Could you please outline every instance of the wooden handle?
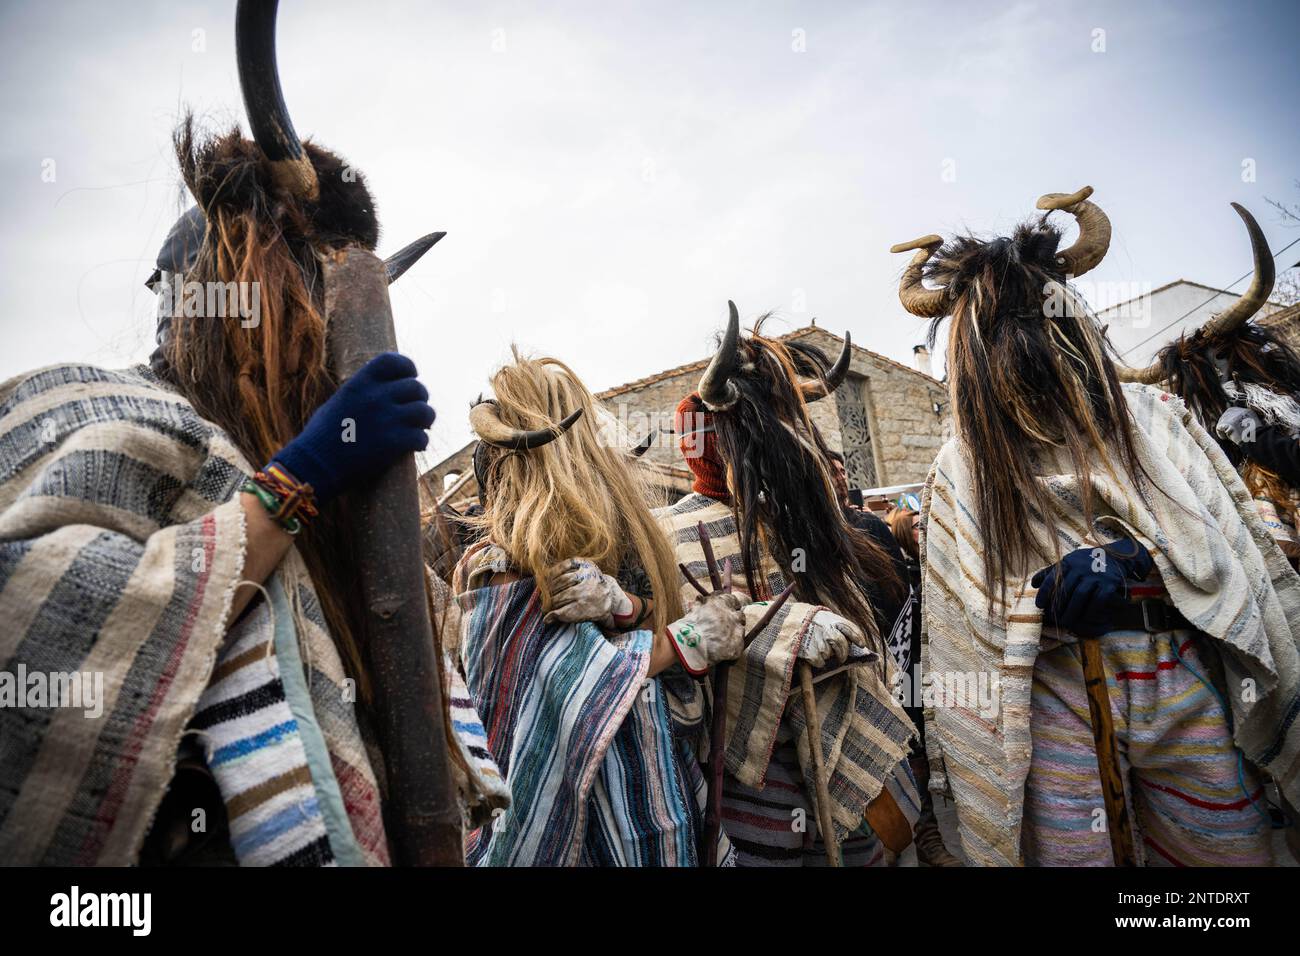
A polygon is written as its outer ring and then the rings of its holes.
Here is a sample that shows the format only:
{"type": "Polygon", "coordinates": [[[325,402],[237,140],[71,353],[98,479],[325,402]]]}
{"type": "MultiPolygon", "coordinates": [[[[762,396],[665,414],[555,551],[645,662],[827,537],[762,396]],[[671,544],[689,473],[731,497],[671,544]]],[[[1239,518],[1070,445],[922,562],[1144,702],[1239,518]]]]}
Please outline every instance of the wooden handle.
{"type": "Polygon", "coordinates": [[[1133,867],[1136,863],[1130,820],[1126,807],[1124,780],[1112,719],[1107,678],[1098,640],[1080,638],[1079,645],[1097,758],[1097,762],[1107,820],[1107,827],[1115,866],[1133,867]]]}
{"type": "Polygon", "coordinates": [[[798,667],[805,714],[806,730],[812,763],[816,794],[818,820],[829,866],[841,867],[839,842],[835,832],[830,802],[828,773],[825,767],[821,743],[821,726],[815,698],[811,665],[805,661],[800,661],[798,667]]]}

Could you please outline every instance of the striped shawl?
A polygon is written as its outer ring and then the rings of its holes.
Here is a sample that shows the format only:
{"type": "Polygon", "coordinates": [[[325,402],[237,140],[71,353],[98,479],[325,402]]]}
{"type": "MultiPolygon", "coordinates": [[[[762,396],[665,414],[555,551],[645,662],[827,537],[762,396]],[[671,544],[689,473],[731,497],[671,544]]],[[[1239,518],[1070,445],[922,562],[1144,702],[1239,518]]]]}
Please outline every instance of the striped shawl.
{"type": "Polygon", "coordinates": [[[243,864],[385,863],[388,859],[377,785],[353,710],[349,687],[303,563],[293,550],[265,584],[265,595],[227,632],[225,622],[244,564],[244,516],[236,493],[249,468],[225,435],[144,368],[116,372],[74,365],[47,368],[0,384],[0,621],[0,675],[26,672],[101,674],[104,700],[97,719],[70,707],[0,706],[0,860],[12,864],[133,864],[170,781],[183,735],[196,735],[225,802],[235,856],[243,864]]]}
{"type": "Polygon", "coordinates": [[[464,553],[452,579],[462,620],[460,650],[470,696],[483,720],[488,748],[509,783],[511,806],[467,838],[466,862],[482,866],[565,866],[584,865],[695,866],[703,779],[688,747],[675,737],[662,679],[647,679],[653,635],[644,630],[608,639],[593,623],[545,624],[534,580],[527,576],[506,584],[487,585],[492,573],[512,570],[507,555],[497,546],[482,541],[464,553]]]}
{"type": "MultiPolygon", "coordinates": [[[[1044,553],[1051,556],[1053,536],[1063,553],[1130,535],[1149,549],[1173,603],[1193,625],[1211,637],[1221,649],[1237,744],[1249,759],[1272,776],[1294,805],[1300,768],[1300,657],[1300,582],[1259,517],[1247,489],[1218,446],[1178,399],[1148,386],[1126,385],[1139,463],[1157,487],[1141,501],[1132,488],[1108,474],[1092,474],[1099,509],[1093,530],[1084,527],[1078,478],[1063,466],[1039,479],[1050,494],[1056,512],[1048,529],[1038,514],[1026,515],[1044,553]]],[[[1009,607],[997,602],[990,616],[983,584],[982,542],[972,512],[978,469],[970,466],[955,438],[941,449],[924,491],[923,658],[926,684],[946,675],[985,675],[997,682],[1000,705],[991,715],[958,694],[926,708],[927,750],[932,766],[931,789],[950,791],[955,799],[965,854],[978,865],[1019,864],[1024,785],[1034,750],[1030,730],[1030,689],[1043,626],[1029,579],[1037,568],[1021,568],[1007,580],[1009,607]]]]}
{"type": "MultiPolygon", "coordinates": [[[[905,762],[915,728],[878,673],[876,655],[852,646],[848,665],[815,674],[815,695],[822,726],[822,749],[830,775],[830,793],[834,823],[842,841],[862,825],[867,806],[889,782],[907,794],[913,787],[905,762]]],[[[795,666],[816,613],[824,608],[790,600],[755,639],[730,671],[727,715],[726,770],[744,787],[759,789],[766,787],[779,736],[794,741],[804,781],[813,780],[801,694],[790,695],[795,666]]],[[[696,524],[704,522],[719,564],[731,558],[735,587],[749,590],[741,569],[739,538],[730,506],[694,492],[659,514],[673,533],[679,561],[700,581],[708,578],[696,524]]],[[[778,594],[787,584],[775,562],[765,555],[766,590],[778,594]]],[[[754,626],[767,608],[761,600],[745,607],[747,623],[754,626]]],[[[905,813],[920,804],[914,793],[896,801],[905,813]]],[[[688,606],[696,592],[683,582],[682,599],[688,606]]],[[[808,801],[815,801],[815,786],[805,785],[808,801]]],[[[788,829],[789,817],[780,822],[788,829]]]]}

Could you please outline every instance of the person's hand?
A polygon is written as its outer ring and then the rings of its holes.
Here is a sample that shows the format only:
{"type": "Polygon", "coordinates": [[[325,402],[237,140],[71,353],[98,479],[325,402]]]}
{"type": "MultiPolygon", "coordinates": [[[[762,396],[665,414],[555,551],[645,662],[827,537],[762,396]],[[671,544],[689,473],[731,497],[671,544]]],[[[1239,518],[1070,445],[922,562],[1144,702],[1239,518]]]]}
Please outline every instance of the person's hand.
{"type": "Polygon", "coordinates": [[[1237,445],[1253,441],[1263,424],[1258,415],[1250,408],[1236,406],[1226,409],[1215,426],[1216,433],[1219,437],[1230,441],[1237,445]]]}
{"type": "Polygon", "coordinates": [[[1117,543],[1117,549],[1133,553],[1112,554],[1101,548],[1082,548],[1067,554],[1059,564],[1040,570],[1031,578],[1031,585],[1039,589],[1034,602],[1044,613],[1044,623],[1063,629],[1082,637],[1098,637],[1111,630],[1114,613],[1128,599],[1128,582],[1143,581],[1150,573],[1154,565],[1150,553],[1139,542],[1128,540],[1117,543]]]}
{"type": "Polygon", "coordinates": [[[556,621],[571,623],[588,621],[610,628],[615,614],[625,617],[632,609],[631,599],[623,592],[615,578],[605,574],[594,563],[581,559],[568,559],[555,565],[546,573],[551,595],[551,608],[544,619],[547,624],[556,621]]]}
{"type": "Polygon", "coordinates": [[[850,645],[864,646],[864,640],[858,628],[848,620],[824,608],[815,613],[805,635],[803,646],[800,650],[799,657],[817,668],[841,664],[848,658],[850,645]]]}
{"type": "Polygon", "coordinates": [[[696,596],[691,607],[682,618],[668,625],[668,636],[679,661],[687,672],[693,676],[701,676],[713,665],[739,657],[743,653],[745,624],[744,605],[739,593],[717,592],[706,597],[696,596]]]}
{"type": "Polygon", "coordinates": [[[311,485],[318,505],[379,475],[402,457],[428,447],[428,430],[435,418],[425,387],[416,380],[416,367],[409,358],[392,352],[377,355],[342,384],[331,398],[315,412],[301,433],[272,458],[299,481],[311,485]]]}

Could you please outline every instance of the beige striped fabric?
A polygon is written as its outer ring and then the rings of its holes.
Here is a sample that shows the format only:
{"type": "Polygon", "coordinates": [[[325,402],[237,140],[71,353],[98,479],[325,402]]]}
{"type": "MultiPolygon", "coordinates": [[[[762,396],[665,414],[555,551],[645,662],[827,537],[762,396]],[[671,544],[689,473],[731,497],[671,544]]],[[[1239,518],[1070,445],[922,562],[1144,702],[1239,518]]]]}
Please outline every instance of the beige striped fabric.
{"type": "Polygon", "coordinates": [[[972,514],[979,471],[968,463],[956,438],[943,447],[928,478],[923,497],[923,670],[927,693],[927,750],[932,767],[931,788],[955,798],[964,853],[976,865],[1013,865],[1021,862],[1020,837],[1024,785],[1034,750],[1029,728],[1030,692],[1042,627],[1029,578],[1052,559],[1054,540],[1063,553],[1130,535],[1150,550],[1173,603],[1190,622],[1220,643],[1237,744],[1248,758],[1273,777],[1294,804],[1300,774],[1300,660],[1300,581],[1259,517],[1247,489],[1223,453],[1178,399],[1150,386],[1124,386],[1133,421],[1139,463],[1156,487],[1142,496],[1108,473],[1091,476],[1100,506],[1092,529],[1086,528],[1080,506],[1079,479],[1058,462],[1046,464],[1041,480],[1055,505],[1049,528],[1037,514],[1025,514],[1045,557],[1037,566],[1018,569],[1007,581],[1008,605],[995,599],[991,615],[983,583],[983,544],[972,514]],[[982,684],[994,688],[997,704],[993,711],[968,694],[952,694],[953,687],[982,684]]]}
{"type": "MultiPolygon", "coordinates": [[[[863,647],[852,647],[848,665],[816,674],[815,694],[822,727],[822,747],[829,773],[833,817],[842,839],[862,825],[867,805],[898,772],[909,750],[914,728],[879,673],[877,656],[863,647]]],[[[726,769],[745,787],[764,787],[783,720],[794,738],[805,780],[812,782],[812,764],[806,738],[802,699],[791,691],[795,663],[803,649],[814,615],[824,608],[789,600],[750,645],[743,657],[734,663],[728,682],[726,769]]],[[[741,566],[739,540],[731,507],[699,494],[690,494],[671,507],[657,512],[675,538],[678,559],[699,581],[706,582],[708,575],[697,527],[703,521],[719,563],[732,559],[734,587],[749,591],[741,566]]],[[[767,556],[763,568],[768,594],[778,594],[787,584],[774,560],[767,556]]],[[[750,627],[766,612],[766,602],[754,602],[744,608],[750,627]]],[[[688,605],[696,593],[683,581],[682,598],[688,605]]],[[[811,783],[807,786],[810,801],[815,799],[811,783]]]]}

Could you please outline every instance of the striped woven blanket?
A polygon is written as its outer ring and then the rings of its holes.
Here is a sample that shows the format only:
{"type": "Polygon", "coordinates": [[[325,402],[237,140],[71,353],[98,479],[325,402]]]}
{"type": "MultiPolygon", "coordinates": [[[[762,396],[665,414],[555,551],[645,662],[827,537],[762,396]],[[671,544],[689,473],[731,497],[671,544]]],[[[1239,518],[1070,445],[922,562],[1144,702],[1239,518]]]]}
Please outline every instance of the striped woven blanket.
{"type": "MultiPolygon", "coordinates": [[[[822,748],[829,771],[833,819],[841,842],[861,828],[867,806],[889,782],[898,790],[900,810],[915,817],[921,804],[905,762],[914,732],[913,724],[889,691],[888,674],[883,679],[876,666],[884,663],[892,675],[892,662],[879,661],[864,648],[852,647],[848,664],[816,674],[814,690],[822,729],[822,748]]],[[[789,600],[734,664],[728,680],[726,770],[740,786],[731,788],[737,799],[768,785],[778,740],[793,741],[810,807],[816,799],[801,694],[791,694],[795,665],[819,606],[789,600]]],[[[659,513],[674,536],[678,558],[698,580],[708,580],[697,524],[703,521],[719,564],[731,557],[735,588],[750,591],[741,568],[739,540],[731,507],[695,492],[659,513]]],[[[785,839],[792,822],[785,802],[772,800],[767,819],[753,823],[745,838],[733,831],[732,838],[743,857],[748,842],[751,861],[768,860],[785,845],[762,846],[766,830],[772,840],[785,839]]],[[[778,594],[787,585],[775,561],[767,557],[763,569],[767,594],[778,594]]],[[[750,627],[766,612],[766,602],[756,601],[744,609],[750,627]]],[[[764,813],[761,804],[749,799],[748,819],[764,813]]],[[[682,600],[689,603],[695,592],[683,581],[682,600]]]]}
{"type": "Polygon", "coordinates": [[[594,624],[544,624],[534,580],[527,576],[505,584],[487,585],[492,573],[512,570],[507,556],[497,546],[482,541],[463,555],[452,580],[462,619],[460,650],[470,696],[483,720],[489,752],[495,756],[510,787],[511,807],[468,836],[466,862],[482,866],[571,866],[575,865],[694,866],[701,814],[702,776],[687,748],[675,736],[662,680],[647,678],[652,645],[652,632],[640,630],[608,639],[594,624]]]}
{"type": "Polygon", "coordinates": [[[83,675],[103,684],[97,715],[50,700],[0,707],[0,861],[11,864],[133,864],[170,780],[183,734],[198,736],[225,803],[236,855],[241,864],[309,864],[387,863],[378,787],[361,737],[340,660],[327,632],[304,565],[292,550],[266,584],[266,593],[228,633],[225,622],[244,563],[244,517],[235,493],[250,469],[226,436],[144,368],[113,372],[76,365],[47,368],[0,384],[0,621],[0,689],[6,674],[83,675]]]}
{"type": "MultiPolygon", "coordinates": [[[[1038,514],[1025,515],[1048,564],[1054,538],[1063,553],[1130,536],[1149,548],[1174,606],[1222,650],[1225,695],[1232,708],[1235,742],[1249,760],[1271,775],[1294,805],[1300,776],[1300,670],[1300,581],[1259,517],[1247,489],[1223,453],[1178,399],[1149,386],[1125,385],[1125,393],[1134,422],[1138,461],[1156,487],[1143,497],[1107,473],[1091,476],[1100,504],[1093,529],[1084,526],[1078,477],[1060,463],[1046,462],[1041,482],[1052,497],[1054,514],[1048,526],[1038,514]]],[[[982,541],[972,515],[978,469],[971,467],[955,439],[941,449],[924,491],[923,658],[927,688],[927,750],[932,766],[931,789],[949,791],[955,799],[964,851],[973,864],[1019,864],[1024,785],[1034,751],[1030,731],[1030,690],[1043,627],[1029,580],[1038,567],[1019,568],[1007,579],[1008,606],[996,600],[990,615],[983,585],[982,541]],[[994,684],[1000,706],[987,708],[981,695],[947,693],[957,684],[979,684],[994,684]]]]}

